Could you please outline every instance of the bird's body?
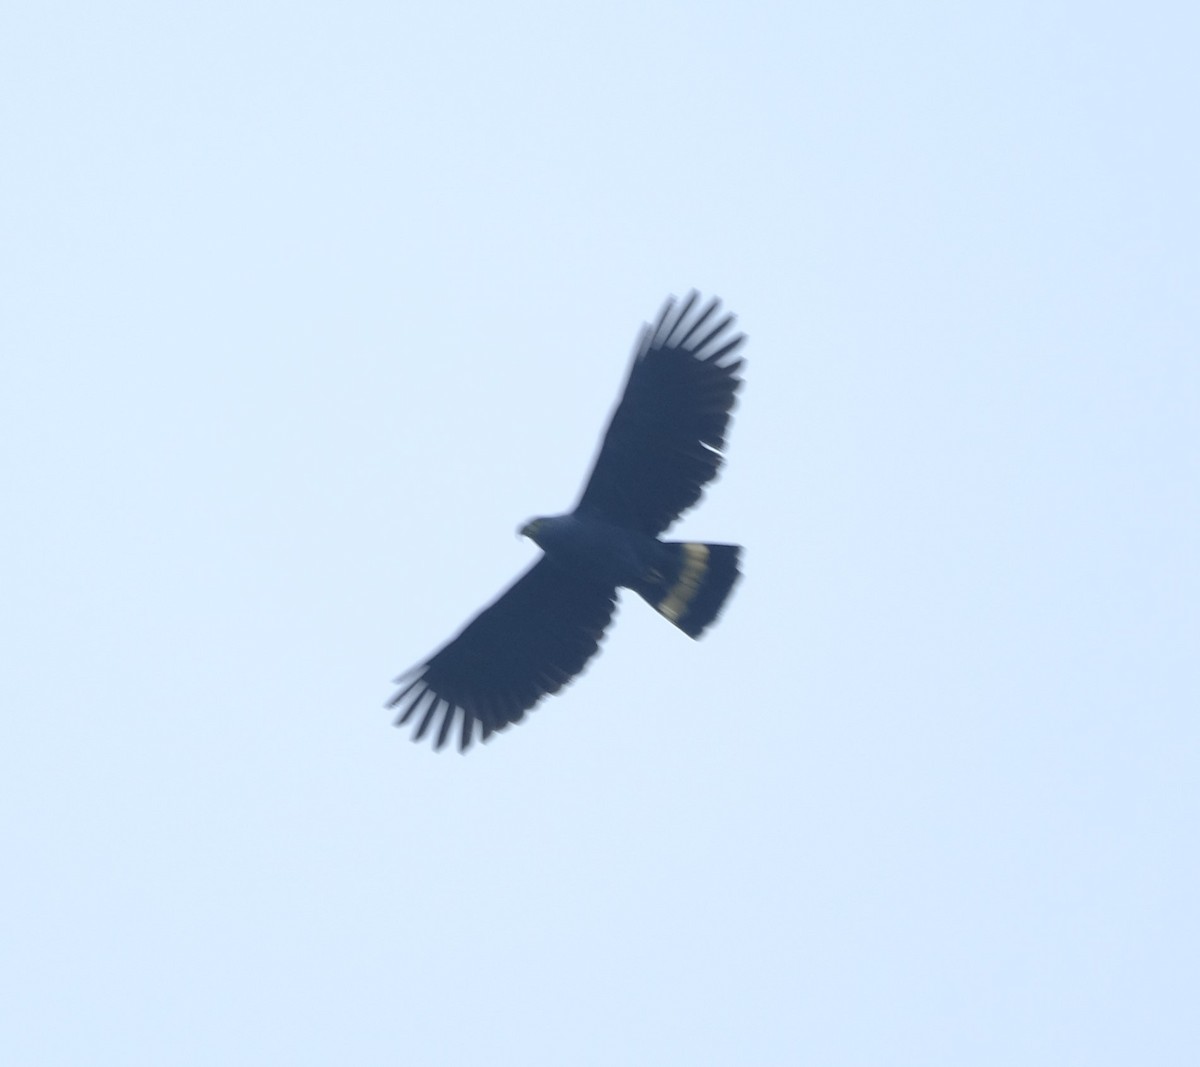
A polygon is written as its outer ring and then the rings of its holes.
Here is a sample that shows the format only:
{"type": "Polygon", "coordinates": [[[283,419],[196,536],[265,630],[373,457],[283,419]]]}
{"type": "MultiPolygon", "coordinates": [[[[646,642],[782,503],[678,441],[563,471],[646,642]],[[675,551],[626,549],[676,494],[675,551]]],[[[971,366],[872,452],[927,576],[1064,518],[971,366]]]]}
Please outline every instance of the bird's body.
{"type": "Polygon", "coordinates": [[[708,324],[719,305],[714,299],[694,318],[688,318],[699,297],[694,292],[678,307],[669,299],[654,327],[643,330],[624,391],[576,508],[568,514],[533,519],[520,530],[542,548],[545,555],[447,645],[398,680],[408,682],[388,703],[399,710],[397,726],[416,719],[415,739],[420,739],[441,715],[435,746],[445,744],[457,718],[461,723],[460,748],[468,748],[478,722],[482,739],[520,719],[543,695],[556,692],[580,672],[596,650],[613,613],[618,588],[631,588],[682,631],[695,638],[716,618],[739,575],[740,545],[661,541],[658,536],[685,510],[695,504],[718,469],[742,360],[731,358],[744,342],[744,335],[724,336],[733,316],[708,324]]]}
{"type": "Polygon", "coordinates": [[[550,559],[562,566],[573,568],[607,586],[635,588],[647,569],[657,561],[661,544],[656,538],[603,521],[574,513],[538,518],[525,525],[520,532],[538,544],[550,559]]]}

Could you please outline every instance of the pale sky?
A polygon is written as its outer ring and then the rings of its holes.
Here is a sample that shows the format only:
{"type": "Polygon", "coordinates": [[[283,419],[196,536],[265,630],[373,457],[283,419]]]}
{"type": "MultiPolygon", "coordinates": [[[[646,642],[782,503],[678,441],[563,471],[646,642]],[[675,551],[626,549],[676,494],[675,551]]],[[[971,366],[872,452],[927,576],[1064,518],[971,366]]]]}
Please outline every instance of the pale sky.
{"type": "Polygon", "coordinates": [[[1200,614],[1200,253],[1195,4],[374,3],[63,3],[9,9],[0,20],[0,486],[7,502],[0,611],[9,738],[0,748],[0,1062],[24,1065],[946,1065],[1193,1065],[1200,1054],[1200,614]],[[392,677],[437,648],[537,555],[516,526],[574,503],[644,320],[691,286],[722,298],[750,339],[725,473],[672,535],[745,544],[745,575],[719,624],[695,644],[627,594],[603,651],[580,680],[516,727],[464,756],[411,744],[383,707],[392,677]]]}

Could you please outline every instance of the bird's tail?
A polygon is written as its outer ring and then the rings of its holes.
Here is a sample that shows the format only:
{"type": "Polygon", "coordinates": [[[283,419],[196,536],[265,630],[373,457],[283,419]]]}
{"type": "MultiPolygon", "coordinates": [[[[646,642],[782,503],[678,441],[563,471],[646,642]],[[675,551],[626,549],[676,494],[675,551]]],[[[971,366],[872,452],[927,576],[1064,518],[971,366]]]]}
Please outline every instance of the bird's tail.
{"type": "Polygon", "coordinates": [[[741,546],[690,542],[662,542],[666,564],[654,572],[636,591],[656,610],[685,633],[696,639],[717,617],[740,574],[738,568],[741,546]]]}

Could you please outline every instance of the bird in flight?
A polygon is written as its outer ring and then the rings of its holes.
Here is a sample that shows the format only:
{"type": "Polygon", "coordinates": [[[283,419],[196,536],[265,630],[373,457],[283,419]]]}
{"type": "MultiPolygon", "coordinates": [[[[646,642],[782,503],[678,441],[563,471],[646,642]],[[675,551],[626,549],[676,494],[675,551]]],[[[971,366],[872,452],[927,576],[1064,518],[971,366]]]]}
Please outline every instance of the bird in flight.
{"type": "Polygon", "coordinates": [[[439,651],[395,680],[401,687],[386,705],[397,710],[396,726],[414,723],[413,740],[421,740],[440,719],[433,745],[440,750],[459,724],[458,745],[465,752],[477,733],[481,741],[522,718],[544,695],[556,693],[582,671],[597,650],[615,609],[617,588],[633,590],[685,634],[695,639],[716,619],[739,576],[739,545],[664,541],[658,538],[682,513],[697,503],[722,463],[726,432],[741,380],[743,334],[729,332],[735,316],[721,313],[716,298],[701,306],[694,290],[680,303],[669,297],[655,324],[642,327],[624,389],[576,507],[568,514],[532,519],[519,530],[544,550],[540,559],[439,651]]]}

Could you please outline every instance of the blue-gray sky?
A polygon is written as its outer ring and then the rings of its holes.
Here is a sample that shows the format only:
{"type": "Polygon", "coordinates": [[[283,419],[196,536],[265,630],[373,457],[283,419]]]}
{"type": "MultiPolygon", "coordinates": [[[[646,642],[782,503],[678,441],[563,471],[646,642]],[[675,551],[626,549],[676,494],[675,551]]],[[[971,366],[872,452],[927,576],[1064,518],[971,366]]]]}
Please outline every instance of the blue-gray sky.
{"type": "Polygon", "coordinates": [[[1200,1049],[1198,479],[1200,289],[1195,5],[927,4],[84,4],[68,0],[7,10],[0,34],[0,410],[6,742],[1,746],[0,1057],[9,1064],[825,1064],[832,1065],[1193,1064],[1200,1049]],[[482,750],[437,756],[388,726],[389,678],[442,643],[536,554],[512,532],[527,517],[570,507],[617,393],[639,323],[692,285],[723,297],[751,338],[725,474],[677,532],[747,545],[745,577],[719,626],[695,644],[628,597],[601,655],[575,685],[482,750]]]}

